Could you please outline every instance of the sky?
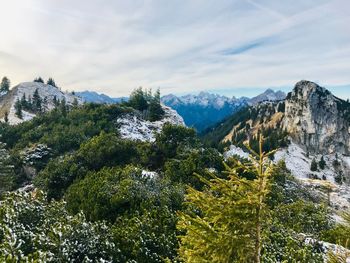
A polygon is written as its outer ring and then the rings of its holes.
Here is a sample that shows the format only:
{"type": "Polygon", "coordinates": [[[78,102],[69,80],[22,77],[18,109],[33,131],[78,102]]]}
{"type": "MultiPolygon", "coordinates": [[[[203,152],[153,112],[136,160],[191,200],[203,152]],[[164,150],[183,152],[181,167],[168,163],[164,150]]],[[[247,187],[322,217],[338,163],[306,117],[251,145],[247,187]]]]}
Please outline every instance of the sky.
{"type": "Polygon", "coordinates": [[[350,1],[345,0],[180,0],[35,0],[0,0],[0,30],[2,37],[0,44],[0,76],[8,76],[14,85],[24,81],[30,81],[39,75],[45,78],[52,77],[63,90],[75,91],[92,90],[116,97],[128,95],[133,89],[139,87],[161,89],[162,94],[172,93],[176,94],[195,93],[204,90],[232,96],[251,96],[267,88],[273,88],[288,91],[301,79],[314,81],[332,90],[338,96],[350,98],[350,1]]]}

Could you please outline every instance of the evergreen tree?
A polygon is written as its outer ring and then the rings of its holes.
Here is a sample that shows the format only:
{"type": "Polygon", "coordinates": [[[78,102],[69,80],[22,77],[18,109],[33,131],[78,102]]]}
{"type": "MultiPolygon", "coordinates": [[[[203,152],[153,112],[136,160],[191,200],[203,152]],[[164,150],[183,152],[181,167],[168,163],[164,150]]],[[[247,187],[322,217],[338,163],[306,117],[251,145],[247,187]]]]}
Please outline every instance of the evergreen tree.
{"type": "Polygon", "coordinates": [[[141,87],[132,92],[129,99],[129,105],[135,109],[142,111],[147,110],[148,106],[148,103],[146,99],[147,95],[147,90],[145,93],[141,87]]]}
{"type": "Polygon", "coordinates": [[[48,110],[48,100],[46,96],[45,96],[42,103],[42,111],[45,112],[48,110]]]}
{"type": "Polygon", "coordinates": [[[38,78],[34,79],[34,82],[43,83],[44,83],[44,80],[39,76],[38,78]]]}
{"type": "Polygon", "coordinates": [[[53,98],[53,103],[56,109],[60,104],[60,101],[58,100],[56,94],[53,98]]]}
{"type": "Polygon", "coordinates": [[[22,109],[22,105],[19,99],[17,99],[17,100],[14,107],[15,107],[15,113],[17,117],[21,119],[23,118],[22,109]]]}
{"type": "Polygon", "coordinates": [[[0,85],[0,92],[8,92],[10,87],[10,81],[6,76],[4,77],[3,78],[0,85]]]}
{"type": "Polygon", "coordinates": [[[321,170],[324,170],[326,166],[326,163],[323,156],[322,155],[320,162],[319,161],[319,166],[321,170]]]}
{"type": "Polygon", "coordinates": [[[213,179],[209,181],[199,176],[203,182],[207,185],[207,189],[202,192],[190,187],[186,197],[189,208],[187,212],[182,212],[179,214],[180,218],[178,225],[179,230],[184,231],[184,235],[180,237],[180,257],[186,262],[211,262],[215,263],[244,262],[250,262],[261,263],[262,238],[263,239],[262,233],[266,226],[269,212],[265,204],[270,185],[270,179],[273,166],[269,160],[269,156],[273,153],[265,153],[262,151],[263,143],[262,135],[260,138],[260,154],[256,154],[253,150],[251,159],[249,163],[243,164],[237,161],[237,167],[231,168],[227,167],[228,173],[228,179],[219,178],[213,175],[213,179]],[[239,173],[242,169],[254,173],[256,178],[251,180],[241,177],[239,173]]]}
{"type": "Polygon", "coordinates": [[[26,109],[30,108],[31,105],[28,105],[28,101],[27,103],[25,92],[22,97],[20,102],[23,109],[26,109]]]}
{"type": "Polygon", "coordinates": [[[148,119],[151,121],[155,121],[161,119],[164,114],[164,111],[161,105],[160,100],[160,90],[158,89],[153,97],[151,96],[149,105],[148,110],[148,119]]]}
{"type": "Polygon", "coordinates": [[[55,82],[53,78],[49,78],[47,82],[47,85],[50,85],[54,87],[57,87],[55,82]]]}
{"type": "Polygon", "coordinates": [[[36,89],[33,95],[32,104],[33,104],[33,108],[34,112],[41,112],[42,110],[42,100],[39,94],[38,89],[36,89]]]}
{"type": "Polygon", "coordinates": [[[79,103],[78,104],[78,99],[76,98],[75,97],[72,104],[73,108],[77,108],[79,103]]]}
{"type": "Polygon", "coordinates": [[[5,123],[8,123],[9,119],[8,118],[8,113],[9,112],[5,111],[4,118],[5,123]]]}
{"type": "Polygon", "coordinates": [[[65,97],[64,96],[59,105],[62,115],[65,116],[67,115],[67,106],[65,97]]]}
{"type": "Polygon", "coordinates": [[[318,165],[315,158],[312,160],[311,167],[311,171],[317,171],[318,167],[318,165]]]}
{"type": "Polygon", "coordinates": [[[30,96],[29,95],[27,101],[28,107],[30,110],[34,110],[31,108],[33,108],[32,97],[30,96]]]}

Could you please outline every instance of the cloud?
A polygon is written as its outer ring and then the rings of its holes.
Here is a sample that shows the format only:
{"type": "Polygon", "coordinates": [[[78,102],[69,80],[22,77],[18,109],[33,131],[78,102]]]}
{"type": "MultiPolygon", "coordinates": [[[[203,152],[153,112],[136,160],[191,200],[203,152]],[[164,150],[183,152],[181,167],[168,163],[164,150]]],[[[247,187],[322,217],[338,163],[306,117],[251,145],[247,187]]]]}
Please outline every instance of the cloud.
{"type": "Polygon", "coordinates": [[[285,1],[269,0],[235,0],[220,0],[216,1],[194,0],[190,1],[182,0],[133,0],[129,1],[97,0],[56,1],[52,0],[13,0],[2,3],[2,10],[4,15],[0,15],[0,29],[3,39],[0,43],[0,72],[10,77],[13,83],[30,80],[39,75],[46,78],[52,76],[64,89],[75,90],[91,89],[115,96],[123,96],[129,94],[132,89],[139,86],[161,88],[162,93],[178,93],[241,88],[236,92],[244,94],[244,90],[260,87],[270,87],[293,86],[299,79],[310,79],[325,85],[344,85],[350,83],[350,36],[348,27],[350,19],[346,11],[350,7],[347,0],[289,0],[285,1]]]}

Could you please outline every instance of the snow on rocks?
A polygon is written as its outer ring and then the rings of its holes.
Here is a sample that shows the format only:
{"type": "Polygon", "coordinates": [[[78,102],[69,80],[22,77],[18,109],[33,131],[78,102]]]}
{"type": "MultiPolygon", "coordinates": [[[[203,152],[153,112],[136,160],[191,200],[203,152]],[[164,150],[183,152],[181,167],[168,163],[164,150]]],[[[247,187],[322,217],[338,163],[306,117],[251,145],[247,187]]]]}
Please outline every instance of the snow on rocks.
{"type": "Polygon", "coordinates": [[[154,179],[158,177],[159,176],[157,172],[152,171],[142,170],[142,174],[141,172],[143,178],[154,179]]]}
{"type": "Polygon", "coordinates": [[[24,163],[31,165],[32,165],[37,161],[39,161],[47,157],[51,154],[52,149],[47,146],[48,145],[43,144],[39,144],[35,146],[30,148],[25,149],[21,154],[22,154],[24,163]]]}
{"type": "Polygon", "coordinates": [[[30,113],[26,111],[22,111],[23,117],[22,119],[18,118],[15,113],[15,105],[16,101],[21,99],[24,94],[27,100],[30,96],[32,98],[35,91],[38,90],[38,94],[42,99],[46,98],[47,103],[45,111],[51,110],[55,107],[54,103],[54,99],[61,101],[65,99],[68,105],[72,104],[75,99],[77,99],[78,103],[82,103],[82,99],[78,97],[69,93],[62,92],[59,88],[49,85],[43,83],[33,82],[25,82],[20,84],[13,88],[11,94],[13,94],[11,98],[11,106],[9,112],[8,118],[10,124],[15,125],[20,123],[26,121],[30,120],[37,115],[30,113]]]}
{"type": "MultiPolygon", "coordinates": [[[[283,160],[293,176],[299,180],[304,185],[319,195],[323,196],[324,199],[329,199],[331,207],[337,210],[350,209],[350,186],[345,183],[341,184],[338,184],[335,179],[342,170],[344,177],[349,177],[350,158],[346,156],[333,154],[323,156],[326,163],[325,170],[318,169],[317,171],[311,171],[311,163],[314,158],[318,161],[321,159],[321,155],[315,156],[309,155],[299,146],[291,141],[289,147],[281,149],[275,153],[274,160],[276,163],[283,160]],[[334,166],[335,162],[339,162],[339,167],[334,166]]],[[[223,154],[226,159],[235,156],[247,159],[250,155],[238,146],[231,145],[229,150],[223,154]]],[[[337,216],[335,212],[334,217],[338,222],[337,216]]]]}
{"type": "Polygon", "coordinates": [[[229,150],[224,153],[224,158],[227,159],[234,156],[237,156],[244,159],[248,159],[250,154],[244,151],[243,150],[243,149],[234,145],[231,145],[229,150]]]}
{"type": "Polygon", "coordinates": [[[35,188],[33,184],[28,184],[22,187],[17,190],[19,192],[31,192],[35,190],[35,188]]]}
{"type": "Polygon", "coordinates": [[[344,255],[346,258],[346,263],[350,263],[350,250],[347,249],[342,246],[322,241],[316,240],[304,234],[299,234],[299,238],[303,240],[305,244],[313,246],[317,246],[320,247],[323,252],[324,258],[324,262],[328,262],[328,256],[330,252],[334,255],[344,255]]]}
{"type": "Polygon", "coordinates": [[[341,173],[345,177],[349,177],[349,157],[341,155],[331,154],[323,156],[326,164],[325,169],[321,170],[319,167],[317,171],[311,171],[311,163],[314,158],[317,162],[321,159],[322,155],[317,155],[315,156],[309,155],[298,145],[292,142],[288,147],[280,150],[275,155],[275,160],[276,162],[284,160],[287,168],[291,171],[292,175],[301,181],[305,185],[318,192],[325,192],[324,189],[328,188],[330,192],[327,194],[329,199],[330,205],[337,210],[350,209],[350,188],[346,183],[340,184],[336,183],[336,179],[341,173]],[[336,161],[340,166],[335,165],[336,161]]]}
{"type": "Polygon", "coordinates": [[[282,149],[275,153],[275,161],[277,162],[281,160],[285,160],[286,166],[292,173],[296,178],[301,179],[307,179],[309,174],[311,173],[310,169],[311,165],[311,161],[306,155],[304,151],[297,145],[293,143],[291,143],[286,149],[282,149]]]}
{"type": "Polygon", "coordinates": [[[129,113],[124,115],[120,118],[118,118],[117,122],[119,131],[122,138],[134,140],[147,141],[151,142],[155,141],[155,134],[161,132],[162,128],[165,123],[170,123],[176,125],[185,125],[182,117],[175,111],[168,107],[162,105],[165,112],[164,116],[161,120],[152,122],[143,119],[139,114],[133,113],[129,113]]]}

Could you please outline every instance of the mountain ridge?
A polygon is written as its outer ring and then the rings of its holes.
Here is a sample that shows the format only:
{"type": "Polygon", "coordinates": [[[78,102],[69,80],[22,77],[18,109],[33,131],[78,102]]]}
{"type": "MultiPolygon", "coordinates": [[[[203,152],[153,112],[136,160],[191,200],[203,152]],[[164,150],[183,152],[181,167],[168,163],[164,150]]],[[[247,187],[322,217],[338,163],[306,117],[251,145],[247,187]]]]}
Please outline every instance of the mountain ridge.
{"type": "Polygon", "coordinates": [[[57,87],[39,82],[24,82],[15,86],[5,94],[0,97],[0,119],[4,121],[6,113],[8,116],[8,122],[11,124],[17,124],[30,119],[34,118],[36,114],[27,110],[23,109],[22,112],[23,115],[21,119],[16,115],[16,111],[15,106],[16,102],[24,98],[30,101],[33,97],[36,90],[43,102],[43,112],[48,111],[55,108],[55,101],[61,101],[64,99],[67,105],[72,105],[76,99],[77,103],[82,103],[81,99],[71,93],[63,92],[57,87]]]}
{"type": "Polygon", "coordinates": [[[275,91],[268,89],[263,93],[251,98],[243,97],[237,98],[233,96],[232,98],[225,96],[202,91],[197,95],[189,94],[181,96],[177,96],[173,94],[163,96],[161,100],[164,105],[171,107],[179,113],[184,119],[186,125],[197,129],[197,131],[202,132],[207,128],[221,121],[230,115],[245,107],[253,105],[263,101],[274,101],[284,99],[286,94],[281,91],[275,91]]]}
{"type": "Polygon", "coordinates": [[[100,103],[104,103],[109,104],[118,103],[122,101],[127,101],[128,98],[126,97],[119,97],[117,98],[111,97],[103,93],[99,93],[95,91],[90,91],[86,90],[86,91],[79,92],[75,92],[75,96],[76,95],[81,98],[85,102],[100,103]]]}

